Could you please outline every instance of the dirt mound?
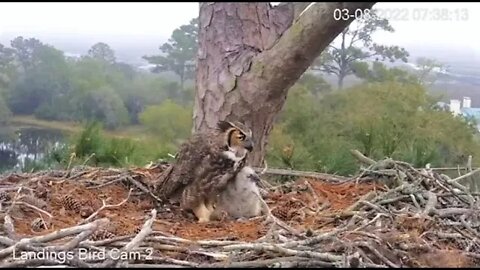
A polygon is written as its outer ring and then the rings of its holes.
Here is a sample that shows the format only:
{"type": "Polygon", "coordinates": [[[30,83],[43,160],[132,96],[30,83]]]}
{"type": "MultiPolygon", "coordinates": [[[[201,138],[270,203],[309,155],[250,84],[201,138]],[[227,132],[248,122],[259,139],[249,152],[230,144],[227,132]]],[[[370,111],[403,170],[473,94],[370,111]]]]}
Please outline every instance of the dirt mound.
{"type": "MultiPolygon", "coordinates": [[[[450,217],[447,211],[436,210],[448,194],[441,193],[435,198],[439,203],[429,209],[430,197],[425,201],[420,200],[421,209],[416,209],[407,203],[413,193],[401,195],[394,192],[383,184],[372,181],[349,181],[341,183],[331,183],[317,179],[302,178],[292,183],[272,188],[264,198],[274,218],[261,217],[245,220],[233,220],[227,219],[201,224],[197,223],[193,215],[182,210],[176,205],[160,204],[147,190],[167,165],[163,164],[148,169],[140,168],[127,170],[92,168],[78,168],[74,170],[56,172],[48,171],[35,174],[15,174],[4,176],[0,179],[1,220],[5,221],[3,233],[5,239],[0,244],[6,248],[0,251],[0,259],[5,259],[10,266],[27,266],[29,262],[20,263],[9,257],[11,253],[8,247],[22,239],[34,239],[49,242],[42,237],[65,244],[73,241],[77,247],[103,246],[125,248],[130,243],[143,251],[153,248],[155,257],[148,263],[190,266],[206,266],[225,265],[239,267],[280,265],[284,267],[313,266],[409,266],[441,266],[466,267],[475,264],[473,252],[478,248],[475,236],[479,227],[453,232],[455,225],[445,224],[449,218],[440,219],[428,212],[434,212],[438,216],[450,217]],[[61,230],[69,232],[80,226],[92,230],[76,242],[70,238],[52,236],[61,230]],[[426,215],[414,214],[426,207],[426,215]],[[152,209],[156,209],[156,217],[151,217],[152,209]],[[348,263],[342,262],[348,253],[348,263]],[[107,217],[108,223],[99,225],[107,217]]],[[[62,263],[78,266],[89,262],[73,259],[62,263]]],[[[104,266],[120,266],[106,260],[104,266]]],[[[37,250],[26,243],[24,249],[37,250]]],[[[138,259],[121,263],[134,264],[138,259]]],[[[452,207],[460,208],[458,200],[452,207]]]]}

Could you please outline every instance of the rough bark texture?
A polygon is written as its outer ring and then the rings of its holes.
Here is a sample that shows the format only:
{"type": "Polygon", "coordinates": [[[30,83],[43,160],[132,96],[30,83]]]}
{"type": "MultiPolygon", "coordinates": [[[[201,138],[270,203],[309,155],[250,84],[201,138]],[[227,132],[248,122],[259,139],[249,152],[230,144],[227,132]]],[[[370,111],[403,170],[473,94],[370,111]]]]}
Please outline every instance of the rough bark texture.
{"type": "Polygon", "coordinates": [[[269,3],[200,3],[199,30],[199,45],[196,78],[196,92],[194,114],[194,131],[200,131],[214,127],[218,120],[239,120],[251,127],[256,144],[255,149],[248,162],[254,166],[261,166],[264,157],[268,136],[272,128],[274,119],[283,107],[289,89],[326,47],[351,21],[335,21],[332,12],[337,8],[347,8],[353,11],[357,8],[371,8],[374,3],[315,3],[302,12],[292,3],[271,7],[269,3]]]}

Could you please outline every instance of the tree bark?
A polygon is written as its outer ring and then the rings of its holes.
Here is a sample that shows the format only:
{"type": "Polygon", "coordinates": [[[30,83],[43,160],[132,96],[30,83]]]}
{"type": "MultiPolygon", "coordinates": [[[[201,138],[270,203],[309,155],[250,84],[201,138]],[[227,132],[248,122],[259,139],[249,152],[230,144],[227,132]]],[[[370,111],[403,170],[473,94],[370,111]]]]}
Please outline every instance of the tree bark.
{"type": "Polygon", "coordinates": [[[253,166],[262,166],[268,136],[272,128],[275,118],[284,105],[289,88],[294,84],[326,46],[353,21],[336,21],[333,15],[334,9],[370,9],[374,3],[315,3],[302,12],[292,3],[272,7],[268,2],[246,3],[202,3],[200,5],[199,28],[199,47],[197,55],[196,89],[193,119],[194,121],[193,131],[201,131],[215,127],[218,120],[235,120],[240,121],[251,127],[256,145],[248,162],[253,166]]]}
{"type": "Polygon", "coordinates": [[[345,76],[342,72],[340,75],[339,73],[338,80],[338,86],[337,84],[339,90],[343,89],[343,84],[345,76]]]}

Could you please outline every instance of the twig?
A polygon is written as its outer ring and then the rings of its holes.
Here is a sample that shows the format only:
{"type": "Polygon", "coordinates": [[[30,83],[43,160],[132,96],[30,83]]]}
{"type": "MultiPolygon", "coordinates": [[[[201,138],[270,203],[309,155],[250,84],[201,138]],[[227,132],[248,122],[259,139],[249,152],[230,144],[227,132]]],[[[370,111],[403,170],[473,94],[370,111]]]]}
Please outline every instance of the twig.
{"type": "Polygon", "coordinates": [[[163,201],[158,197],[151,192],[151,191],[138,181],[133,178],[129,176],[127,176],[127,180],[129,181],[137,187],[142,191],[148,194],[153,198],[159,202],[162,203],[163,201]]]}
{"type": "MultiPolygon", "coordinates": [[[[272,169],[268,169],[263,173],[266,174],[281,175],[303,177],[320,179],[325,181],[336,182],[343,182],[349,180],[348,178],[336,175],[315,172],[301,171],[282,169],[274,169],[270,168],[272,169]]],[[[254,171],[258,173],[263,171],[263,168],[253,167],[254,171]]]]}
{"type": "Polygon", "coordinates": [[[130,189],[126,199],[117,204],[112,205],[106,204],[106,201],[102,199],[102,206],[88,217],[79,223],[78,225],[84,224],[91,221],[95,216],[99,214],[102,210],[110,208],[118,207],[124,204],[129,200],[132,189],[130,189]]]}
{"type": "Polygon", "coordinates": [[[437,197],[435,193],[428,191],[427,192],[427,196],[428,200],[425,208],[423,212],[424,215],[429,215],[433,213],[435,209],[437,202],[437,197]]]}
{"type": "Polygon", "coordinates": [[[60,246],[55,248],[55,250],[60,251],[66,251],[71,250],[77,247],[80,243],[81,242],[86,239],[93,233],[99,228],[97,227],[101,224],[96,223],[98,224],[93,224],[92,228],[88,230],[82,232],[75,237],[70,241],[64,245],[60,246]]]}
{"type": "Polygon", "coordinates": [[[52,214],[50,214],[50,213],[35,206],[25,202],[21,201],[17,202],[16,202],[13,204],[24,205],[33,209],[50,217],[51,218],[53,218],[52,214]]]}
{"type": "Polygon", "coordinates": [[[14,245],[4,249],[0,251],[0,259],[5,257],[11,254],[15,250],[31,243],[37,242],[40,243],[44,242],[48,242],[65,237],[71,235],[83,232],[83,231],[98,227],[108,223],[110,221],[106,218],[102,218],[91,223],[63,229],[45,235],[28,238],[24,238],[19,241],[14,245]]]}
{"type": "Polygon", "coordinates": [[[233,262],[227,263],[222,263],[206,264],[202,267],[215,268],[256,268],[272,266],[281,267],[285,268],[305,267],[309,266],[306,263],[310,262],[310,266],[324,267],[333,267],[336,265],[334,264],[322,261],[309,259],[309,258],[293,256],[287,257],[279,257],[271,259],[258,260],[252,261],[233,262]]]}
{"type": "Polygon", "coordinates": [[[95,153],[92,153],[83,163],[82,165],[86,165],[91,158],[95,156],[95,153]]]}
{"type": "MultiPolygon", "coordinates": [[[[122,253],[127,254],[132,251],[135,247],[139,246],[142,241],[152,232],[152,228],[151,228],[154,221],[156,219],[157,211],[156,209],[152,209],[151,213],[152,217],[145,222],[140,231],[131,241],[124,246],[121,250],[122,253]]],[[[109,258],[104,264],[101,265],[104,267],[109,267],[118,263],[118,260],[114,260],[113,258],[109,258]]]]}
{"type": "Polygon", "coordinates": [[[254,250],[264,252],[268,251],[271,252],[275,252],[279,253],[283,255],[296,256],[311,258],[315,258],[331,262],[338,262],[342,260],[342,256],[338,255],[335,255],[331,253],[323,253],[311,251],[300,251],[286,248],[272,244],[256,243],[254,244],[232,245],[223,247],[224,250],[229,251],[248,249],[249,250],[254,250]]]}
{"type": "Polygon", "coordinates": [[[373,248],[372,244],[371,243],[363,242],[357,242],[357,245],[362,246],[370,250],[371,251],[380,259],[390,267],[395,268],[399,268],[401,267],[392,262],[387,258],[380,253],[377,249],[373,248]]]}
{"type": "Polygon", "coordinates": [[[434,209],[433,212],[440,217],[448,217],[457,215],[468,214],[476,212],[477,212],[478,215],[479,210],[474,211],[476,210],[461,208],[446,208],[442,209],[434,209]]]}
{"type": "Polygon", "coordinates": [[[9,237],[12,239],[17,240],[18,238],[15,232],[15,230],[12,218],[11,219],[10,215],[6,214],[4,218],[4,222],[3,227],[8,237],[9,237]]]}
{"type": "Polygon", "coordinates": [[[301,236],[301,234],[296,230],[292,228],[277,218],[272,214],[270,209],[267,204],[259,194],[255,193],[254,193],[262,205],[263,209],[267,214],[267,221],[270,220],[271,220],[279,225],[279,226],[288,231],[294,235],[299,236],[301,236]]]}
{"type": "Polygon", "coordinates": [[[316,214],[321,210],[319,202],[319,198],[316,192],[311,185],[308,180],[306,180],[304,181],[308,188],[310,192],[311,192],[315,202],[316,208],[315,214],[316,212],[316,214]]]}
{"type": "Polygon", "coordinates": [[[377,163],[377,162],[372,159],[369,158],[365,156],[359,151],[355,149],[351,149],[350,152],[356,159],[363,163],[367,165],[373,165],[377,163]]]}
{"type": "Polygon", "coordinates": [[[480,172],[480,168],[477,169],[466,174],[458,177],[451,180],[448,180],[447,183],[451,184],[455,182],[457,182],[461,180],[465,179],[469,177],[471,177],[476,174],[480,172]]]}
{"type": "Polygon", "coordinates": [[[88,189],[97,189],[113,184],[124,180],[124,178],[122,177],[120,178],[114,179],[105,183],[104,183],[97,185],[89,187],[86,188],[88,189]]]}
{"type": "Polygon", "coordinates": [[[375,191],[371,191],[361,197],[359,200],[347,208],[345,211],[354,211],[358,210],[361,205],[361,202],[364,201],[368,201],[372,200],[375,196],[377,192],[375,191]]]}
{"type": "Polygon", "coordinates": [[[152,232],[152,228],[151,228],[154,221],[156,219],[157,211],[158,210],[154,209],[151,212],[152,217],[144,223],[140,232],[125,246],[123,250],[126,252],[128,252],[139,245],[142,240],[146,237],[152,232]]]}

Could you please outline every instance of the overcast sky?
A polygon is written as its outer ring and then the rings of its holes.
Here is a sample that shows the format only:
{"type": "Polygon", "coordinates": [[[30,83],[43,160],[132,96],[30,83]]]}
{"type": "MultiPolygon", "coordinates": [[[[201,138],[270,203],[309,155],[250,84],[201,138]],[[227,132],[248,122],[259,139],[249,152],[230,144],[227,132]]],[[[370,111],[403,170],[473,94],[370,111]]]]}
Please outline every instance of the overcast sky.
{"type": "MultiPolygon", "coordinates": [[[[168,38],[173,30],[179,26],[187,23],[192,18],[198,16],[198,3],[159,3],[93,3],[32,3],[19,2],[15,3],[0,3],[0,40],[8,35],[33,35],[41,39],[44,35],[101,37],[103,41],[108,43],[109,39],[132,38],[131,42],[139,41],[145,38],[164,39],[168,38]]],[[[395,9],[408,8],[408,21],[391,20],[392,26],[396,29],[395,33],[378,34],[378,41],[405,46],[433,46],[445,48],[454,47],[464,48],[467,53],[471,52],[476,58],[479,51],[480,37],[477,33],[480,25],[480,3],[415,3],[410,2],[406,3],[377,3],[374,8],[395,9]],[[454,14],[456,10],[468,9],[468,20],[464,21],[458,20],[445,21],[437,20],[426,20],[414,21],[412,17],[415,9],[425,8],[431,11],[437,9],[446,9],[454,14]]]]}

